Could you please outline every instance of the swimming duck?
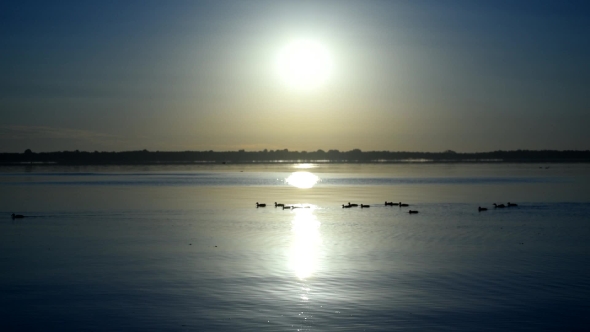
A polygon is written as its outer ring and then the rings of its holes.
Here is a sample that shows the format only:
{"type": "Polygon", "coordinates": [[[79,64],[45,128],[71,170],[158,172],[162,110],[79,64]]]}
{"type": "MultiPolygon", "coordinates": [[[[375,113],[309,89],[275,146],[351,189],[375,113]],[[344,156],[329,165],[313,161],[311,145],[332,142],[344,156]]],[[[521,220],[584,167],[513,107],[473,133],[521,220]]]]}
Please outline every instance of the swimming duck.
{"type": "Polygon", "coordinates": [[[256,206],[257,208],[260,207],[266,207],[266,204],[264,203],[260,203],[256,202],[256,206]]]}
{"type": "Polygon", "coordinates": [[[479,212],[483,211],[487,211],[488,209],[487,208],[479,207],[478,206],[478,210],[479,212]]]}
{"type": "Polygon", "coordinates": [[[274,203],[275,207],[282,207],[285,205],[282,203],[278,203],[276,202],[274,203]]]}
{"type": "Polygon", "coordinates": [[[25,217],[24,215],[16,214],[12,213],[11,217],[13,218],[11,219],[20,219],[25,217]]]}
{"type": "Polygon", "coordinates": [[[342,208],[351,208],[351,206],[350,205],[346,205],[342,204],[342,208]]]}
{"type": "Polygon", "coordinates": [[[369,205],[361,204],[360,207],[363,208],[368,208],[371,206],[369,205]]]}
{"type": "Polygon", "coordinates": [[[357,207],[360,205],[356,204],[355,204],[348,202],[348,205],[351,207],[357,207]]]}
{"type": "Polygon", "coordinates": [[[514,207],[518,206],[518,204],[509,202],[507,204],[508,207],[514,207]]]}
{"type": "Polygon", "coordinates": [[[493,204],[495,208],[504,208],[507,207],[503,204],[499,204],[499,205],[495,203],[493,204]]]}
{"type": "Polygon", "coordinates": [[[410,204],[403,203],[403,205],[400,201],[398,205],[401,207],[408,207],[409,205],[410,204]]]}
{"type": "Polygon", "coordinates": [[[385,201],[385,206],[396,206],[400,204],[398,203],[389,202],[385,201]]]}
{"type": "Polygon", "coordinates": [[[409,212],[407,213],[412,214],[416,214],[419,212],[416,210],[409,210],[409,212]]]}

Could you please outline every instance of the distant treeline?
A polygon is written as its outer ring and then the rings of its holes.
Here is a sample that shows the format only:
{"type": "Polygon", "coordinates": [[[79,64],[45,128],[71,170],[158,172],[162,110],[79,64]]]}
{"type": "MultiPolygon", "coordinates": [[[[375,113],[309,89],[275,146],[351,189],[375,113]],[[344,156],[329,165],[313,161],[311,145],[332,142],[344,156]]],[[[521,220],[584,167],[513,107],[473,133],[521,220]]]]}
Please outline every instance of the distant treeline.
{"type": "Polygon", "coordinates": [[[242,150],[236,151],[218,152],[214,151],[152,152],[147,150],[119,152],[89,152],[77,151],[46,152],[36,153],[28,149],[22,153],[0,153],[0,165],[30,164],[89,165],[172,164],[228,163],[266,163],[289,162],[362,163],[378,163],[430,162],[434,163],[453,162],[590,162],[590,150],[582,151],[531,150],[495,151],[491,152],[461,153],[450,150],[442,152],[415,152],[363,151],[356,149],[349,151],[327,150],[319,150],[311,152],[303,151],[276,150],[246,151],[242,150]]]}

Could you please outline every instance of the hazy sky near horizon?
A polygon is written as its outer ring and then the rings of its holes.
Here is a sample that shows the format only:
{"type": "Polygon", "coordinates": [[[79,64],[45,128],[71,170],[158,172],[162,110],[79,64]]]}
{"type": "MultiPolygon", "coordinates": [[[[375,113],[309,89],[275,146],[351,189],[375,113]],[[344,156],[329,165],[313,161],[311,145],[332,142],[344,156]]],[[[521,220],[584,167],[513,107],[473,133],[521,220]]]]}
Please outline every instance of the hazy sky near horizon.
{"type": "MultiPolygon", "coordinates": [[[[585,1],[429,0],[405,1],[149,1],[78,1],[3,1],[0,6],[0,152],[79,150],[95,151],[150,150],[243,150],[281,149],[314,151],[318,149],[416,151],[440,151],[450,149],[461,152],[520,149],[590,149],[590,4],[585,1]],[[318,45],[325,62],[299,61],[295,70],[281,76],[280,54],[297,40],[318,45]],[[314,74],[294,87],[293,79],[301,72],[314,74]],[[325,74],[319,79],[314,76],[317,71],[325,74]]],[[[316,49],[301,51],[312,58],[321,56],[316,49]]]]}

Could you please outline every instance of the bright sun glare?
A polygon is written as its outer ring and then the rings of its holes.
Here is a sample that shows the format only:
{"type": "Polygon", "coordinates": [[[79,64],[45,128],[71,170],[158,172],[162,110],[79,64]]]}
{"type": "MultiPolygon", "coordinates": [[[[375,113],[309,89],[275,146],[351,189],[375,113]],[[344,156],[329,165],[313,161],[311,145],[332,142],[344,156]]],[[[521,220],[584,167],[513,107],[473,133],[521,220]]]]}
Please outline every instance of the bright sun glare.
{"type": "Polygon", "coordinates": [[[277,67],[280,76],[289,86],[299,89],[313,89],[325,83],[329,77],[332,69],[332,62],[328,51],[323,45],[317,42],[308,40],[299,40],[291,43],[281,50],[278,56],[277,67]]]}
{"type": "Polygon", "coordinates": [[[314,208],[307,209],[295,209],[295,217],[292,223],[292,231],[293,235],[290,258],[290,265],[299,279],[305,279],[312,276],[317,268],[322,240],[320,234],[320,223],[314,213],[314,208]]]}
{"type": "Polygon", "coordinates": [[[295,187],[303,189],[307,189],[311,188],[316,185],[318,181],[320,181],[319,177],[318,177],[312,173],[304,171],[298,171],[293,173],[286,179],[286,183],[287,183],[295,187]]]}

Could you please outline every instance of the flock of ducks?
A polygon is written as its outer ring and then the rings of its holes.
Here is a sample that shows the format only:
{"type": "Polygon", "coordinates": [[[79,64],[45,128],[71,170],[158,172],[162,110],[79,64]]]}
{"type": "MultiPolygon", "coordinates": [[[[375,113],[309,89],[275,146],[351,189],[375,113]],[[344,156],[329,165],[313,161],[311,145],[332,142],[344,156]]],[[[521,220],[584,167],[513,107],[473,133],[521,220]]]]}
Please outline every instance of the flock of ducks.
{"type": "MultiPolygon", "coordinates": [[[[356,207],[365,208],[370,208],[370,205],[360,204],[353,203],[349,202],[346,204],[342,204],[342,208],[352,208],[356,207]]],[[[290,209],[301,208],[301,206],[291,205],[287,205],[280,203],[275,202],[274,204],[275,208],[280,207],[284,210],[285,209],[290,209]]],[[[516,207],[519,205],[515,203],[508,202],[507,204],[499,204],[493,203],[495,209],[498,208],[503,208],[516,207]]],[[[385,201],[384,206],[390,206],[409,207],[409,204],[398,202],[397,203],[385,201]]],[[[259,208],[266,207],[266,203],[260,203],[256,202],[256,207],[259,208]]],[[[489,209],[484,207],[479,206],[478,209],[479,212],[486,211],[489,209]]],[[[409,210],[408,213],[411,214],[416,214],[419,212],[416,210],[409,210]]],[[[303,208],[309,208],[309,206],[304,206],[303,208]]],[[[13,216],[14,219],[14,213],[13,216]]]]}

